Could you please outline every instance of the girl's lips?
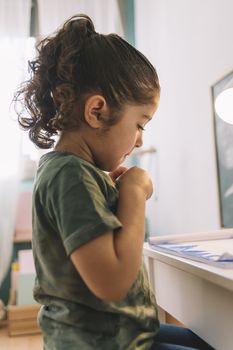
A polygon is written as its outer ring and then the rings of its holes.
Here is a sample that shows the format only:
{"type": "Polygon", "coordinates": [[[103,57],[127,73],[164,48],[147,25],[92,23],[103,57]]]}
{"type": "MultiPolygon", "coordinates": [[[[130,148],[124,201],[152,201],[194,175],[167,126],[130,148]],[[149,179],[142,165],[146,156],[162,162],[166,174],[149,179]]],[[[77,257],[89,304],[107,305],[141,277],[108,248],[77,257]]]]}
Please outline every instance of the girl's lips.
{"type": "Polygon", "coordinates": [[[125,157],[130,156],[133,150],[129,152],[125,155],[125,157]]]}
{"type": "Polygon", "coordinates": [[[124,159],[125,159],[131,155],[132,151],[130,151],[130,152],[124,155],[123,158],[124,159]]]}

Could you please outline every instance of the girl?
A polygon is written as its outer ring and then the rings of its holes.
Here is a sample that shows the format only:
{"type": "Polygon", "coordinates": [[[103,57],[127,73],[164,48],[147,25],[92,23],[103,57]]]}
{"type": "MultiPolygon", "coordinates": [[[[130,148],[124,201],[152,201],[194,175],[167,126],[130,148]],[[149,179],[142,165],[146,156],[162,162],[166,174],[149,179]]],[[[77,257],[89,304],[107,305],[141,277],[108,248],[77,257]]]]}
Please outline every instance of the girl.
{"type": "Polygon", "coordinates": [[[85,15],[77,15],[68,20],[58,32],[42,41],[38,48],[38,57],[30,63],[32,75],[18,93],[16,99],[21,97],[30,117],[19,116],[19,122],[22,127],[29,130],[30,139],[41,148],[51,148],[55,142],[51,136],[59,134],[54,150],[41,157],[35,181],[33,195],[33,250],[37,275],[33,296],[42,306],[38,318],[44,339],[44,349],[51,350],[101,350],[150,349],[154,342],[153,349],[179,349],[162,343],[156,304],[142,261],[142,253],[144,237],[144,219],[145,203],[153,191],[151,180],[145,170],[135,167],[128,170],[120,165],[134,148],[142,146],[142,134],[145,126],[152,118],[158,106],[160,87],[155,69],[143,55],[124,40],[115,34],[103,35],[97,33],[90,18],[85,15]]]}

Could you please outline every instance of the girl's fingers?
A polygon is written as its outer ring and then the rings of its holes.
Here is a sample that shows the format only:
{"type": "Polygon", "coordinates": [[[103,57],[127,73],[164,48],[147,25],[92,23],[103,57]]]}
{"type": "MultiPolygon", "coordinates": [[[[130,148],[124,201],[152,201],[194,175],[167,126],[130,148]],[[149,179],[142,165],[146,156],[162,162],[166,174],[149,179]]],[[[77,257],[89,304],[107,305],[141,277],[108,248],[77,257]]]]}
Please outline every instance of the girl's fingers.
{"type": "Polygon", "coordinates": [[[118,167],[115,171],[109,173],[109,175],[113,181],[117,181],[115,180],[129,169],[128,168],[123,166],[118,167]]]}

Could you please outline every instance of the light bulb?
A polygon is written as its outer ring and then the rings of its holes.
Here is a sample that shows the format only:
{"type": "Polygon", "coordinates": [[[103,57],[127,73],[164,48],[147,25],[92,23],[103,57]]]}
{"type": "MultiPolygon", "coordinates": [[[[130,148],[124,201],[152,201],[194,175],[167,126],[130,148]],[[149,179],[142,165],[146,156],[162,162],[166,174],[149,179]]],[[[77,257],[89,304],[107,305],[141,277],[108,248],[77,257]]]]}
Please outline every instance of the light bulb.
{"type": "Polygon", "coordinates": [[[223,90],[217,97],[215,101],[215,110],[218,116],[223,120],[228,123],[233,124],[233,88],[230,88],[223,90]]]}

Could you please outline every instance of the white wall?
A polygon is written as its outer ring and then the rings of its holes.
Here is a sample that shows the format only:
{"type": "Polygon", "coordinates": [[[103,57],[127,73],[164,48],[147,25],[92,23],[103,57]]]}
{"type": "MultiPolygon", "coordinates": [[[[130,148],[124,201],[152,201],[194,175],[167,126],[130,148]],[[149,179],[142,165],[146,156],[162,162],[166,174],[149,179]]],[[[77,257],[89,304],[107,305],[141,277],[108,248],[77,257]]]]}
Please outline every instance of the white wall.
{"type": "Polygon", "coordinates": [[[137,46],[152,62],[156,66],[160,79],[162,90],[160,106],[155,118],[145,134],[145,146],[154,145],[158,151],[158,168],[159,178],[154,187],[158,186],[158,200],[149,204],[149,215],[152,229],[150,234],[163,234],[202,231],[220,228],[220,219],[214,134],[214,122],[211,95],[211,85],[233,69],[233,0],[135,0],[136,20],[136,38],[137,46]]]}

